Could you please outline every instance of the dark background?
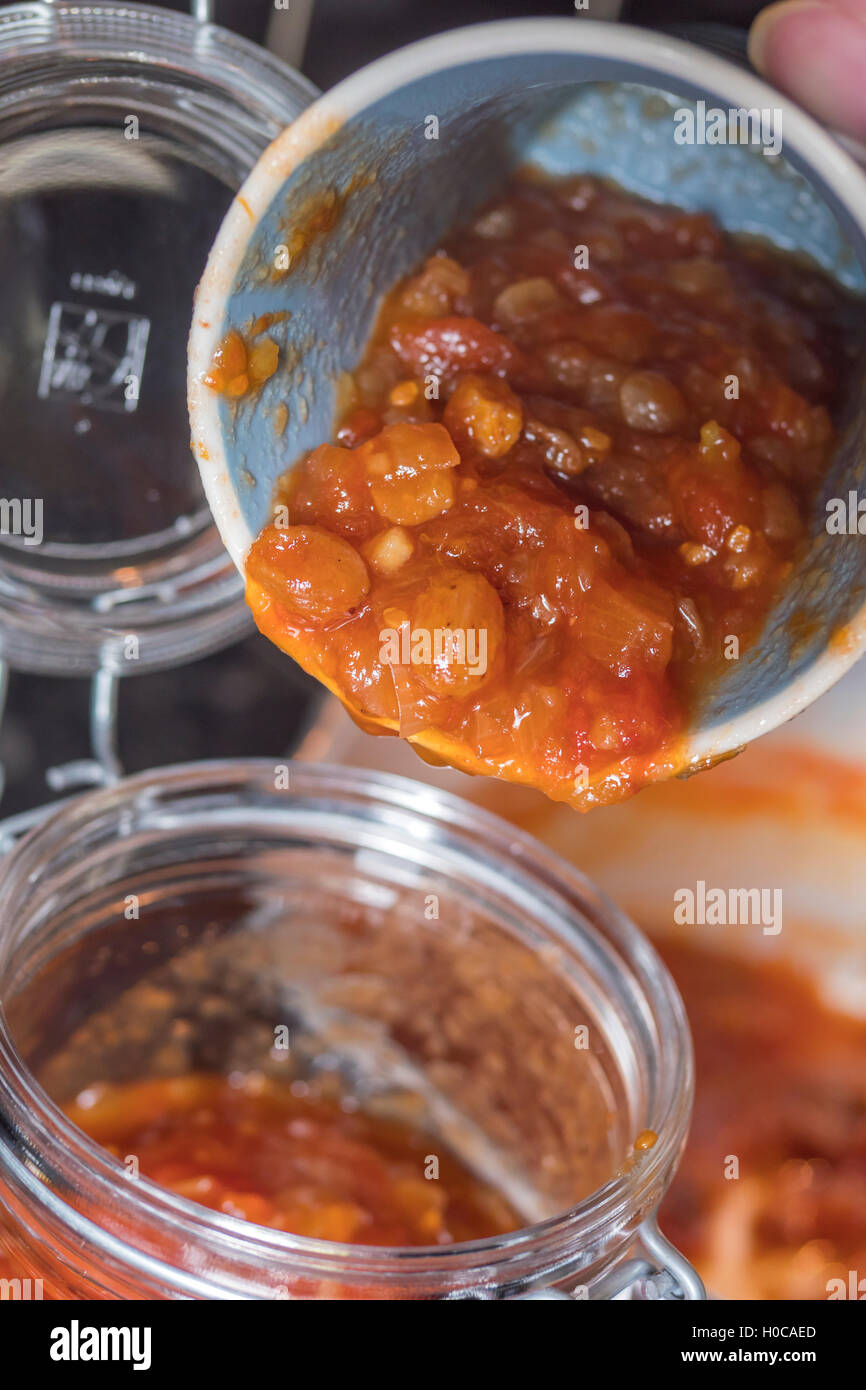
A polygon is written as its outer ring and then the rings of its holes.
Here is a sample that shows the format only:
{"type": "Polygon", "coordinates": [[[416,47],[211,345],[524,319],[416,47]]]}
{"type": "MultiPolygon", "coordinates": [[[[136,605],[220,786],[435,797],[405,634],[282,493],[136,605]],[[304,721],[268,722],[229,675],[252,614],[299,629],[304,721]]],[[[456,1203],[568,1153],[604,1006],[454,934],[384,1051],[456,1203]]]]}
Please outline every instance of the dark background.
{"type": "MultiPolygon", "coordinates": [[[[574,14],[573,0],[474,0],[316,0],[303,68],[319,87],[329,86],[360,66],[397,47],[430,34],[479,21],[517,17],[574,14]]],[[[620,18],[633,24],[660,25],[690,21],[715,21],[747,26],[763,5],[757,0],[625,0],[620,18]]],[[[215,0],[216,20],[256,41],[262,41],[271,8],[271,0],[215,0]]],[[[186,11],[184,0],[176,0],[165,7],[186,11]]],[[[592,0],[586,14],[592,18],[592,0]]]]}
{"type": "MultiPolygon", "coordinates": [[[[264,639],[255,635],[230,649],[180,669],[123,680],[120,691],[120,756],[127,772],[192,759],[258,755],[278,758],[291,748],[315,714],[320,688],[264,639]]],[[[412,40],[477,21],[526,16],[574,14],[573,1],[530,3],[514,0],[315,0],[303,69],[318,86],[327,87],[365,63],[412,40]]],[[[46,802],[45,769],[89,754],[88,707],[90,682],[12,675],[0,742],[0,760],[5,765],[6,785],[0,817],[46,802]]],[[[701,20],[746,25],[762,6],[752,0],[726,0],[716,5],[697,0],[626,0],[622,18],[634,24],[659,25],[701,20]]],[[[272,11],[272,0],[215,0],[215,20],[261,42],[272,11]]],[[[165,7],[185,11],[189,5],[177,0],[165,7]]]]}

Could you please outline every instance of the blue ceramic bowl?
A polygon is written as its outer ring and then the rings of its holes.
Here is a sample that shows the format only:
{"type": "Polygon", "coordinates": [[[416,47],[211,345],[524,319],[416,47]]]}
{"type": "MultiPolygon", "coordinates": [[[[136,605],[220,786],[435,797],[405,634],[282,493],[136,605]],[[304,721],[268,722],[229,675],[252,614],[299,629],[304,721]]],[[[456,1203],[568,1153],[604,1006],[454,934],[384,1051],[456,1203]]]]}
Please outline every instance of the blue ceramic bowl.
{"type": "MultiPolygon", "coordinates": [[[[341,375],[357,366],[383,294],[524,163],[561,175],[587,171],[605,175],[642,196],[711,212],[731,231],[753,233],[808,256],[853,290],[866,289],[866,177],[838,143],[811,118],[749,72],[684,42],[624,26],[575,19],[503,22],[463,29],[412,45],[358,72],[315,102],[266,152],[227,214],[198,291],[190,340],[189,389],[193,444],[211,507],[227,548],[241,569],[250,543],[268,518],[275,481],[294,459],[333,434],[341,375]],[[270,331],[281,342],[280,368],[253,400],[230,404],[201,383],[216,348],[226,331],[276,309],[289,315],[270,331]],[[682,144],[675,137],[703,101],[708,109],[768,111],[764,143],[682,144]],[[332,224],[287,272],[274,270],[283,251],[324,206],[332,224]],[[275,427],[278,404],[288,404],[288,424],[281,435],[275,427]]],[[[709,694],[684,751],[680,771],[725,755],[798,712],[837,680],[861,653],[866,639],[866,546],[859,535],[828,535],[826,501],[861,488],[866,457],[866,396],[861,378],[853,393],[837,458],[813,513],[809,551],[767,620],[762,640],[730,667],[709,694]]]]}

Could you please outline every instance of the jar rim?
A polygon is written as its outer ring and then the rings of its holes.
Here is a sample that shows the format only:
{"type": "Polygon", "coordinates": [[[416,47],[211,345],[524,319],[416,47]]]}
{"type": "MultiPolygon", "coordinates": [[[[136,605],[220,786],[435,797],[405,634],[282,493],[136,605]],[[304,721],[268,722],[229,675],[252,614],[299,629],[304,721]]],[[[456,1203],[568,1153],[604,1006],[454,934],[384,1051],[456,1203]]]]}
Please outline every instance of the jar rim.
{"type": "MultiPolygon", "coordinates": [[[[192,1242],[224,1237],[249,1258],[302,1259],[315,1277],[334,1277],[351,1264],[353,1278],[399,1274],[485,1271],[539,1256],[567,1259],[635,1210],[645,1211],[649,1194],[662,1193],[675,1169],[690,1119],[694,1079],[691,1040],[682,1000],[663,962],[645,936],[584,874],[526,833],[486,810],[426,783],[361,769],[303,762],[290,765],[306,795],[375,804],[411,823],[412,817],[432,828],[438,824],[492,852],[507,850],[508,861],[537,894],[552,890],[597,915],[639,985],[657,1032],[658,1097],[646,1125],[659,1135],[656,1144],[635,1163],[576,1204],[555,1215],[498,1236],[446,1246],[378,1247],[334,1242],[277,1231],[213,1211],[141,1177],[134,1186],[135,1210],[172,1227],[192,1242]]],[[[16,937],[15,905],[40,875],[39,863],[52,844],[68,843],[77,830],[99,818],[131,811],[137,802],[153,807],[163,795],[168,806],[180,794],[212,796],[217,789],[274,788],[274,762],[263,758],[181,764],[142,773],[71,799],[33,828],[9,853],[0,882],[0,979],[16,937]]],[[[15,1045],[0,996],[0,1109],[21,1133],[28,1153],[48,1154],[57,1166],[96,1182],[105,1194],[124,1182],[122,1167],[99,1145],[71,1123],[32,1075],[15,1045]]],[[[91,1242],[106,1242],[105,1229],[64,1201],[61,1194],[29,1165],[17,1165],[31,1196],[91,1242]]],[[[122,1246],[130,1263],[160,1269],[174,1284],[194,1291],[200,1279],[112,1236],[109,1243],[122,1246]]],[[[9,1157],[0,1141],[0,1171],[9,1166],[9,1157]]]]}
{"type": "Polygon", "coordinates": [[[314,83],[268,50],[219,24],[204,24],[190,14],[139,3],[118,3],[114,0],[91,0],[85,5],[58,0],[26,0],[6,6],[0,13],[0,59],[44,57],[54,44],[57,55],[68,62],[78,57],[92,66],[94,58],[125,58],[171,70],[179,54],[194,61],[193,72],[222,84],[243,105],[266,113],[273,119],[287,125],[297,113],[299,97],[305,104],[320,94],[314,83]],[[131,46],[147,40],[148,52],[131,46]]]}

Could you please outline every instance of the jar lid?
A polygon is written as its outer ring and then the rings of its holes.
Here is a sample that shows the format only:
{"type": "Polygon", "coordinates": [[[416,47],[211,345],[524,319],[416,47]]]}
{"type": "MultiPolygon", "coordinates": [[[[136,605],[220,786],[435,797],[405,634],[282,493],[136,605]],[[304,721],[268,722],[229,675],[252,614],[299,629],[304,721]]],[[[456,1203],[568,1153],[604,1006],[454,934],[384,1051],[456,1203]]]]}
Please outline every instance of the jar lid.
{"type": "Polygon", "coordinates": [[[9,270],[0,283],[0,616],[0,656],[17,670],[84,676],[103,669],[124,675],[185,662],[235,641],[250,626],[240,578],[226,554],[207,507],[190,447],[186,400],[186,346],[194,290],[228,203],[265,147],[317,95],[314,86],[267,52],[226,31],[168,11],[138,5],[30,3],[0,11],[0,252],[9,270]]]}

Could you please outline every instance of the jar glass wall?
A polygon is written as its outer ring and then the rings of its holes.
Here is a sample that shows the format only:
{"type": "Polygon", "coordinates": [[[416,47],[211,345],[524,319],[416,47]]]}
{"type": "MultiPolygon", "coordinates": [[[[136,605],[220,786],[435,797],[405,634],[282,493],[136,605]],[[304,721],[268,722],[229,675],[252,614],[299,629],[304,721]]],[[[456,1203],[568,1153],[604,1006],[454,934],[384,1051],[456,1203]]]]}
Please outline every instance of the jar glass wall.
{"type": "Polygon", "coordinates": [[[190,660],[239,638],[250,626],[239,575],[227,558],[207,507],[190,449],[186,399],[186,346],[193,293],[214,236],[233,195],[267,145],[317,94],[311,84],[265,51],[226,31],[153,6],[100,4],[15,4],[0,11],[0,251],[10,272],[0,284],[0,410],[4,425],[1,452],[5,510],[0,527],[0,656],[17,669],[64,675],[88,675],[105,668],[122,676],[190,660]]]}
{"type": "Polygon", "coordinates": [[[499,820],[429,787],[348,769],[252,762],[196,765],[158,771],[76,799],[32,832],[9,856],[0,887],[0,1208],[4,1244],[14,1271],[65,1297],[507,1297],[543,1290],[601,1297],[665,1264],[668,1293],[700,1296],[699,1283],[656,1234],[652,1218],[685,1143],[693,1086],[690,1038],[679,996],[658,957],[638,931],[575,870],[499,820]],[[298,1082],[336,1076],[360,1105],[397,1115],[408,1105],[427,1131],[507,1197],[526,1225],[508,1234],[469,1244],[394,1250],[301,1238],[213,1212],[141,1178],[131,1182],[121,1163],[70,1124],[59,1107],[86,1085],[205,1071],[229,1073],[252,1070],[298,1082]],[[646,1129],[659,1136],[651,1148],[636,1153],[633,1139],[646,1129]],[[273,1048],[276,1028],[288,1029],[289,1053],[273,1048]]]}

